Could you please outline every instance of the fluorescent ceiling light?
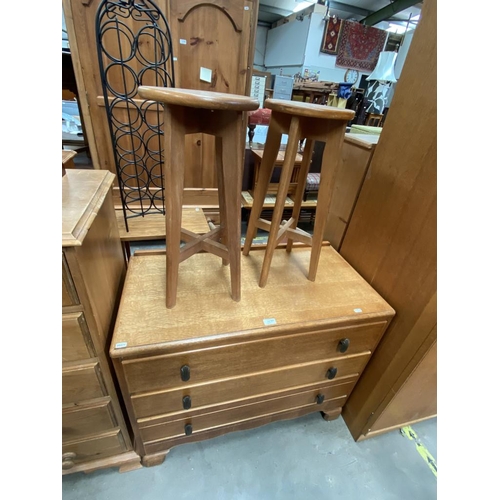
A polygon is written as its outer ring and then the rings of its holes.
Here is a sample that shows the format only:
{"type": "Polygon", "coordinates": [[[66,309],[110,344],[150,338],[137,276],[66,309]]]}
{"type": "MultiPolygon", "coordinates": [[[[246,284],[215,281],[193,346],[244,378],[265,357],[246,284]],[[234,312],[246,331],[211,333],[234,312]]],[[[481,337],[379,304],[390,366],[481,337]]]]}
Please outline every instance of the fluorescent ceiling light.
{"type": "Polygon", "coordinates": [[[402,34],[406,32],[406,27],[391,23],[389,23],[389,27],[384,31],[386,31],[399,34],[402,34]]]}
{"type": "Polygon", "coordinates": [[[293,10],[294,13],[302,10],[308,7],[312,4],[316,2],[312,1],[301,1],[293,10]]]}

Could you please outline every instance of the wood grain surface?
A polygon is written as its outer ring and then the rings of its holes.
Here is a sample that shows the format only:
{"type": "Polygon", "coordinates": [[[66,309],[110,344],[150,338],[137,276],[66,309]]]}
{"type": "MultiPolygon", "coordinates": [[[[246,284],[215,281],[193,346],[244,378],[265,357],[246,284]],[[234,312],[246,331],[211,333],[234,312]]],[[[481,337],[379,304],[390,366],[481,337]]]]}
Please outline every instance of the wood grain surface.
{"type": "Polygon", "coordinates": [[[165,256],[135,256],[131,258],[110,351],[113,356],[122,357],[134,354],[134,349],[153,352],[156,347],[181,348],[187,343],[193,346],[211,339],[219,342],[228,341],[230,337],[250,339],[267,325],[263,321],[274,323],[273,330],[277,336],[280,332],[293,330],[294,324],[300,324],[302,331],[308,326],[312,329],[337,325],[367,322],[376,319],[389,320],[395,312],[332,247],[324,247],[321,255],[316,282],[312,283],[306,277],[310,254],[310,248],[298,248],[289,253],[282,249],[276,250],[271,274],[266,289],[259,288],[258,281],[264,252],[256,250],[242,260],[242,293],[240,302],[234,302],[229,295],[229,271],[219,258],[210,254],[198,254],[181,264],[177,305],[172,311],[165,308],[165,256]],[[115,348],[116,344],[126,342],[126,348],[115,348]]]}
{"type": "Polygon", "coordinates": [[[77,246],[81,246],[89,229],[97,215],[97,213],[113,182],[115,175],[105,170],[83,170],[73,169],[67,171],[66,175],[62,178],[62,247],[77,246]]]}
{"type": "Polygon", "coordinates": [[[278,99],[266,99],[264,103],[264,107],[272,110],[297,116],[301,116],[308,117],[347,121],[351,120],[354,116],[354,111],[315,104],[295,101],[289,101],[278,99]]]}
{"type": "Polygon", "coordinates": [[[217,92],[175,88],[170,88],[146,86],[140,86],[138,90],[139,95],[145,99],[161,102],[166,104],[173,105],[215,110],[251,111],[259,108],[259,104],[257,100],[250,97],[233,94],[229,94],[217,92]]]}

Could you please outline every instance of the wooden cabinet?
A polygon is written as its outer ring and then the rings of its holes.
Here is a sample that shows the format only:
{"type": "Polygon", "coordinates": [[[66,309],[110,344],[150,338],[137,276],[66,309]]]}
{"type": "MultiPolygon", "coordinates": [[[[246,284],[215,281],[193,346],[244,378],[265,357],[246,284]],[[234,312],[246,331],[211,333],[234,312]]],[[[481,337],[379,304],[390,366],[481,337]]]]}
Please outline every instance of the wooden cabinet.
{"type": "Polygon", "coordinates": [[[349,224],[364,181],[369,172],[370,164],[377,144],[379,140],[379,135],[367,135],[348,133],[345,137],[342,149],[342,159],[335,177],[333,193],[325,229],[324,237],[336,250],[340,251],[343,240],[349,224]]]}
{"type": "Polygon", "coordinates": [[[326,419],[336,418],[383,335],[395,311],[329,246],[322,249],[316,282],[309,282],[304,273],[310,259],[310,248],[295,248],[290,255],[283,249],[276,250],[268,285],[265,289],[258,288],[258,280],[264,252],[256,250],[242,260],[242,297],[240,302],[232,301],[229,292],[229,275],[218,258],[209,254],[195,254],[180,274],[176,308],[165,308],[165,255],[136,254],[131,258],[110,350],[136,438],[136,450],[143,458],[143,465],[154,465],[161,462],[171,447],[321,410],[326,419]]]}
{"type": "Polygon", "coordinates": [[[107,351],[125,273],[125,264],[112,203],[111,187],[114,175],[107,171],[81,170],[68,170],[62,180],[62,453],[62,464],[63,474],[82,471],[88,471],[116,465],[122,471],[140,466],[139,456],[133,451],[131,440],[117,395],[107,351]]]}
{"type": "Polygon", "coordinates": [[[436,415],[437,287],[437,188],[436,1],[430,0],[425,2],[391,105],[381,136],[371,163],[370,174],[365,180],[341,248],[341,254],[398,312],[359,382],[347,402],[343,416],[355,439],[362,439],[436,415]]]}

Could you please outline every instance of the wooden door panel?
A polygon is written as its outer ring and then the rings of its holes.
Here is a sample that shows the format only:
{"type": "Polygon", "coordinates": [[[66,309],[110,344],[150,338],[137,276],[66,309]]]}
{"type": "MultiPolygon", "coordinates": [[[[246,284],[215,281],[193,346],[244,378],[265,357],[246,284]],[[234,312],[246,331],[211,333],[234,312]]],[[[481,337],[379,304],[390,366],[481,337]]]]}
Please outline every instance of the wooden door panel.
{"type": "Polygon", "coordinates": [[[203,2],[199,0],[170,0],[172,34],[174,49],[178,59],[176,70],[177,86],[179,87],[238,94],[248,94],[251,67],[253,63],[253,48],[257,2],[251,0],[243,2],[235,0],[213,0],[209,2],[203,2]],[[200,67],[211,69],[212,73],[210,82],[200,80],[200,67]]]}

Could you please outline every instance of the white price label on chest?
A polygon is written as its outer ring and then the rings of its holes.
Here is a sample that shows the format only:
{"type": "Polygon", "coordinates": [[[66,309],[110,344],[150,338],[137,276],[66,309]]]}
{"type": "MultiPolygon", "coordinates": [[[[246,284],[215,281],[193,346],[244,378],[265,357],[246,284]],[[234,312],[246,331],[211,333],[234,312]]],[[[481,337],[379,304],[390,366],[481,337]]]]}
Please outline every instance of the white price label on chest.
{"type": "Polygon", "coordinates": [[[276,318],[265,318],[263,321],[264,325],[268,326],[272,325],[276,325],[277,323],[275,319],[276,318]]]}
{"type": "Polygon", "coordinates": [[[116,343],[115,346],[116,349],[123,348],[127,347],[127,342],[118,342],[120,343],[116,343]]]}
{"type": "Polygon", "coordinates": [[[183,39],[180,39],[180,44],[185,45],[187,44],[187,40],[183,39]]]}
{"type": "Polygon", "coordinates": [[[360,308],[355,308],[354,311],[356,313],[361,313],[362,311],[362,309],[360,308]]]}

